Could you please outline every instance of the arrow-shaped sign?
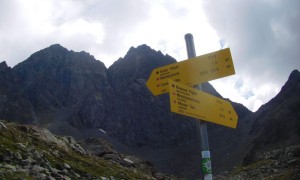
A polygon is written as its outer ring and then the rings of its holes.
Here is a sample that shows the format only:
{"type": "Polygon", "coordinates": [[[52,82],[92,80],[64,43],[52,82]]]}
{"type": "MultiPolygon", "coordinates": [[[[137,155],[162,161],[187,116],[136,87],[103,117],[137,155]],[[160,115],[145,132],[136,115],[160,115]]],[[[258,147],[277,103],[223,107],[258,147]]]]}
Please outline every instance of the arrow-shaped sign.
{"type": "Polygon", "coordinates": [[[230,102],[227,101],[204,92],[196,89],[171,80],[169,80],[169,88],[171,111],[173,112],[188,116],[199,119],[230,127],[232,128],[236,128],[237,124],[238,117],[235,111],[230,102]]]}
{"type": "Polygon", "coordinates": [[[229,48],[207,54],[169,65],[157,68],[153,70],[147,82],[147,86],[154,95],[159,95],[168,92],[168,79],[171,79],[177,82],[190,86],[196,85],[205,82],[227,76],[235,74],[234,66],[232,60],[231,54],[229,48]]]}

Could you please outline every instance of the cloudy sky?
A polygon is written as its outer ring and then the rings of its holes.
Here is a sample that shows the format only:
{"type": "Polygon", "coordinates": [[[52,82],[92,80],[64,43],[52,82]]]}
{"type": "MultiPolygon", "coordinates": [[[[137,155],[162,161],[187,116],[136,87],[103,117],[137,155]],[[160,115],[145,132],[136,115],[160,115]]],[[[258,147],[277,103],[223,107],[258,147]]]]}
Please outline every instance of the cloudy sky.
{"type": "Polygon", "coordinates": [[[33,53],[54,44],[58,43],[70,50],[79,51],[87,51],[101,61],[108,67],[120,57],[124,57],[130,47],[146,44],[157,50],[170,55],[179,61],[187,59],[184,38],[185,33],[193,33],[197,55],[219,50],[222,44],[230,47],[236,71],[236,75],[212,81],[213,86],[225,97],[243,104],[253,111],[257,110],[261,105],[267,102],[279,92],[292,70],[296,69],[300,70],[300,0],[251,0],[247,1],[231,0],[101,0],[0,0],[0,61],[6,61],[8,65],[12,67],[26,59],[33,53]]]}

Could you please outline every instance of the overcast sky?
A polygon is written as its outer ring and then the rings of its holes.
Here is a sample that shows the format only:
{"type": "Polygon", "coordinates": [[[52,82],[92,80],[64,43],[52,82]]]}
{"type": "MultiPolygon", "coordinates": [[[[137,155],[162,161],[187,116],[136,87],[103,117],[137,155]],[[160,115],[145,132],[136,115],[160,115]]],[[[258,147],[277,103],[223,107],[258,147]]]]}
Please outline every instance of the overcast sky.
{"type": "Polygon", "coordinates": [[[230,48],[235,66],[236,74],[222,79],[211,81],[213,85],[222,96],[243,104],[253,111],[257,110],[261,105],[267,102],[279,92],[292,70],[300,68],[300,0],[251,0],[247,1],[233,0],[103,0],[0,0],[0,61],[6,61],[8,65],[12,67],[28,58],[32,54],[39,50],[58,43],[70,50],[89,52],[108,67],[120,57],[123,57],[131,46],[135,47],[145,43],[154,49],[170,55],[179,61],[187,59],[184,37],[185,33],[193,33],[197,55],[219,50],[222,44],[230,48]]]}

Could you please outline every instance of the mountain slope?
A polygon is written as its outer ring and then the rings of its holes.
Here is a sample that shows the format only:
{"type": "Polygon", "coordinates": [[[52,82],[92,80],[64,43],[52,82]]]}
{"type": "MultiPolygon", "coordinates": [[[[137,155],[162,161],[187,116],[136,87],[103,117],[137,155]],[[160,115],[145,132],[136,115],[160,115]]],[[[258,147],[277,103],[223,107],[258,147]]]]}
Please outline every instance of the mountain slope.
{"type": "MultiPolygon", "coordinates": [[[[0,140],[1,144],[0,149],[0,179],[57,179],[150,179],[157,178],[155,170],[148,164],[143,163],[143,161],[138,162],[125,157],[123,155],[105,151],[102,157],[88,153],[71,137],[61,137],[51,134],[48,130],[35,127],[31,125],[20,125],[12,123],[8,123],[4,121],[0,121],[0,140]]],[[[161,173],[159,178],[165,178],[161,173]]]]}
{"type": "Polygon", "coordinates": [[[236,152],[232,154],[231,159],[236,159],[240,165],[232,170],[224,173],[214,179],[300,179],[300,121],[300,73],[298,70],[294,70],[291,74],[279,93],[274,98],[264,105],[256,112],[248,117],[247,117],[246,121],[253,121],[253,126],[248,129],[249,133],[242,138],[240,145],[236,148],[236,152]]]}
{"type": "Polygon", "coordinates": [[[136,48],[131,48],[125,57],[120,59],[113,64],[108,70],[109,79],[116,93],[115,96],[114,112],[110,118],[110,122],[115,121],[120,125],[116,127],[112,127],[113,135],[125,143],[141,146],[160,146],[164,147],[176,144],[185,143],[196,140],[193,137],[195,132],[191,120],[186,120],[182,117],[176,117],[171,114],[169,108],[169,100],[168,95],[157,96],[153,96],[146,86],[146,82],[152,70],[157,67],[176,62],[174,59],[169,56],[165,56],[160,52],[155,51],[145,45],[143,45],[136,48]]]}
{"type": "Polygon", "coordinates": [[[34,109],[36,123],[48,128],[54,132],[61,134],[72,134],[78,137],[85,136],[80,134],[76,128],[87,127],[98,127],[105,123],[108,114],[111,108],[109,103],[104,103],[111,99],[112,89],[107,79],[106,68],[103,63],[94,59],[94,57],[85,52],[76,52],[70,51],[60,45],[56,44],[35,53],[26,60],[13,68],[13,71],[20,80],[20,85],[26,94],[34,109]]]}
{"type": "Polygon", "coordinates": [[[11,68],[7,66],[6,62],[1,62],[0,65],[0,118],[7,119],[11,119],[18,122],[29,123],[34,121],[32,120],[34,115],[33,108],[25,93],[23,93],[21,84],[21,80],[16,76],[11,68]]]}
{"type": "Polygon", "coordinates": [[[294,70],[289,76],[288,80],[282,88],[278,95],[271,100],[260,108],[256,113],[249,117],[254,123],[250,132],[249,133],[248,138],[251,139],[252,145],[251,151],[245,160],[246,164],[250,162],[252,157],[255,153],[259,153],[260,151],[271,150],[276,148],[280,148],[297,144],[300,144],[300,102],[300,73],[298,70],[294,70]]]}
{"type": "Polygon", "coordinates": [[[289,146],[271,150],[264,151],[258,154],[256,154],[252,162],[248,164],[243,166],[237,167],[230,171],[227,171],[221,174],[213,178],[219,180],[236,179],[246,179],[253,180],[262,179],[279,180],[277,179],[284,180],[292,180],[290,179],[296,180],[300,178],[300,144],[297,145],[289,146]]]}

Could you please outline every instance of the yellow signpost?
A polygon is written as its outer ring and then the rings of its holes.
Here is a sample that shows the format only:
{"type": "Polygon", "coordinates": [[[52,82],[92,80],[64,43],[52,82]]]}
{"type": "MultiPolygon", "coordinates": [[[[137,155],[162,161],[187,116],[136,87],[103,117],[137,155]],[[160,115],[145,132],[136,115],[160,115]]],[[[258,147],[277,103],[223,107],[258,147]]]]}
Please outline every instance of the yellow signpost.
{"type": "Polygon", "coordinates": [[[214,52],[193,58],[183,61],[165,66],[154,69],[151,74],[147,82],[147,86],[154,95],[159,95],[168,92],[168,80],[171,79],[177,82],[190,86],[196,85],[201,83],[231,75],[235,74],[234,66],[229,48],[225,49],[214,52]]]}
{"type": "Polygon", "coordinates": [[[238,117],[235,111],[230,102],[227,101],[204,92],[196,89],[171,80],[169,80],[169,88],[171,111],[173,112],[188,116],[222,125],[233,128],[236,128],[237,124],[238,117]]]}

